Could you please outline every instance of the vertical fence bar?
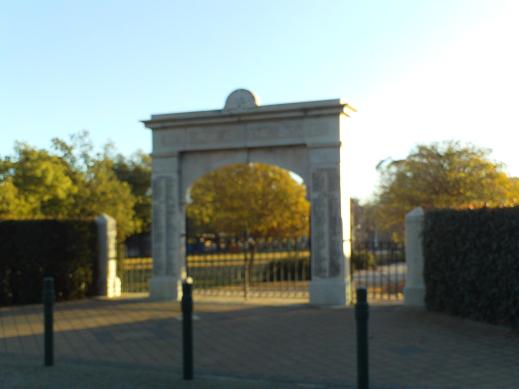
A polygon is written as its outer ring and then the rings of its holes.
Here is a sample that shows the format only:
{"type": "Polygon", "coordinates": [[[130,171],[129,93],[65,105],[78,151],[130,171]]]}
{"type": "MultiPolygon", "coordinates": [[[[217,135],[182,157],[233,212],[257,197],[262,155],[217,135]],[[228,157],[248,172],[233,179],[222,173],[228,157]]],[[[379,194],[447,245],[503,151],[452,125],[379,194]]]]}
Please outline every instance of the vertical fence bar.
{"type": "Polygon", "coordinates": [[[396,247],[395,245],[391,245],[391,250],[390,267],[393,271],[392,272],[393,274],[391,278],[391,300],[392,300],[396,299],[397,295],[398,283],[398,267],[397,254],[396,247]]]}
{"type": "Polygon", "coordinates": [[[120,277],[121,281],[121,290],[123,293],[126,292],[127,282],[126,278],[125,265],[125,259],[121,259],[118,263],[117,269],[119,277],[120,277]]]}
{"type": "Polygon", "coordinates": [[[55,298],[54,281],[54,277],[44,277],[42,298],[44,306],[44,366],[54,366],[54,347],[53,324],[53,307],[55,298]]]}
{"type": "Polygon", "coordinates": [[[384,300],[385,296],[385,292],[387,287],[387,280],[385,276],[385,268],[387,251],[387,246],[384,242],[377,252],[379,264],[380,266],[378,267],[376,277],[379,284],[378,295],[379,300],[384,300]]]}
{"type": "Polygon", "coordinates": [[[375,275],[378,285],[378,299],[383,300],[385,296],[386,284],[386,280],[384,276],[385,260],[387,246],[384,242],[378,249],[377,247],[376,255],[378,259],[379,266],[375,275]]]}
{"type": "Polygon", "coordinates": [[[128,268],[129,272],[129,276],[130,282],[129,281],[130,292],[134,292],[135,290],[135,263],[130,261],[129,264],[128,268]]]}
{"type": "Polygon", "coordinates": [[[183,291],[181,304],[183,317],[182,316],[183,336],[183,380],[193,380],[193,342],[192,319],[193,306],[192,293],[192,280],[189,276],[182,284],[182,289],[183,291]]]}
{"type": "Polygon", "coordinates": [[[218,287],[214,289],[220,288],[225,292],[228,288],[230,284],[229,278],[231,278],[229,274],[231,268],[223,254],[222,255],[221,251],[219,247],[217,253],[215,254],[214,265],[211,266],[212,271],[211,274],[214,274],[217,278],[213,283],[218,287]]]}
{"type": "Polygon", "coordinates": [[[385,294],[384,299],[387,300],[391,300],[392,298],[392,284],[393,280],[392,269],[393,268],[392,263],[392,249],[392,244],[388,244],[387,250],[386,251],[386,255],[384,269],[385,269],[386,277],[385,275],[386,281],[385,294]]]}
{"type": "Polygon", "coordinates": [[[391,245],[391,250],[390,267],[392,270],[392,274],[390,282],[391,282],[391,289],[390,287],[391,293],[391,300],[392,300],[396,299],[397,295],[398,283],[398,267],[397,254],[397,250],[395,245],[391,245]]]}
{"type": "Polygon", "coordinates": [[[368,354],[368,323],[369,309],[367,301],[367,291],[364,287],[357,289],[357,300],[355,308],[355,314],[357,325],[357,371],[358,389],[369,389],[369,377],[368,354]]]}
{"type": "MultiPolygon", "coordinates": [[[[372,273],[376,268],[376,259],[374,256],[372,260],[372,266],[370,263],[371,259],[368,248],[368,242],[365,242],[359,246],[358,250],[362,252],[363,256],[365,254],[366,256],[364,260],[365,261],[363,265],[359,266],[359,282],[355,291],[357,301],[358,300],[357,291],[360,287],[366,288],[366,293],[371,294],[374,292],[372,281],[372,273]]],[[[362,263],[359,261],[359,265],[362,263]]]]}
{"type": "Polygon", "coordinates": [[[209,294],[215,294],[220,288],[225,289],[226,277],[224,273],[225,271],[225,260],[219,252],[215,252],[211,250],[209,253],[204,253],[202,258],[203,262],[204,276],[205,284],[205,288],[209,294]]]}
{"type": "Polygon", "coordinates": [[[388,278],[386,276],[387,270],[386,266],[387,262],[387,252],[388,246],[385,242],[381,248],[379,255],[380,255],[380,262],[381,266],[378,273],[378,278],[380,281],[381,286],[379,290],[380,292],[379,299],[383,301],[386,299],[386,295],[388,282],[388,278]]]}
{"type": "Polygon", "coordinates": [[[407,270],[405,252],[405,246],[401,245],[400,246],[401,254],[400,252],[401,260],[399,267],[399,268],[402,273],[402,277],[400,277],[400,281],[399,286],[400,284],[399,291],[399,296],[401,295],[403,298],[403,286],[405,282],[407,275],[407,270]]]}
{"type": "Polygon", "coordinates": [[[244,299],[248,299],[249,285],[249,280],[248,275],[249,277],[248,266],[248,255],[246,247],[244,250],[244,261],[243,280],[243,287],[244,299]]]}
{"type": "Polygon", "coordinates": [[[400,264],[398,245],[394,245],[393,254],[393,259],[392,261],[394,269],[394,289],[393,287],[394,293],[394,298],[398,300],[399,279],[399,271],[400,267],[399,262],[400,264]]]}

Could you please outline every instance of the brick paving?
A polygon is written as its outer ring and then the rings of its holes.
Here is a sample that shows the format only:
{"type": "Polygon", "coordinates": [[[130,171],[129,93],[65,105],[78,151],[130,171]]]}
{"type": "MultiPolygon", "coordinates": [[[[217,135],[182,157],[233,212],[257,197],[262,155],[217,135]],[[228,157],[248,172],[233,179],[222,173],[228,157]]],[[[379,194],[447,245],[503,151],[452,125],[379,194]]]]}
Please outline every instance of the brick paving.
{"type": "MultiPolygon", "coordinates": [[[[275,383],[317,385],[314,387],[353,387],[356,379],[355,340],[355,324],[353,308],[323,309],[304,305],[268,306],[255,304],[195,302],[196,318],[194,322],[195,340],[195,375],[205,377],[229,377],[258,380],[270,388],[275,383]]],[[[409,309],[399,305],[371,306],[370,319],[370,377],[374,388],[434,388],[519,389],[519,335],[507,329],[438,314],[409,309]]],[[[160,374],[167,373],[181,374],[181,324],[178,304],[170,302],[153,302],[143,299],[90,300],[57,304],[55,315],[56,365],[71,363],[77,366],[95,366],[112,367],[129,371],[143,369],[160,374]]],[[[16,361],[18,357],[39,364],[43,354],[41,305],[0,309],[0,359],[16,361]]]]}

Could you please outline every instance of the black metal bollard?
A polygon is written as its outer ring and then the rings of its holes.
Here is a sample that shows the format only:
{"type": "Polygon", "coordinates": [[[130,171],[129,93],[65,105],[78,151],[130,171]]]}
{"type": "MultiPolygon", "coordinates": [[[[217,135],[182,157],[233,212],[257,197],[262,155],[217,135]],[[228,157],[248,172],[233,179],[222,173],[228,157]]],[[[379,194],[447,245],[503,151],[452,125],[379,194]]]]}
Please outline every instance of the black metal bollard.
{"type": "Polygon", "coordinates": [[[43,293],[42,293],[44,308],[44,366],[53,366],[54,362],[54,347],[53,324],[53,307],[55,298],[54,281],[54,277],[45,277],[43,284],[43,293]]]}
{"type": "Polygon", "coordinates": [[[182,310],[183,338],[183,380],[193,380],[193,341],[192,318],[193,310],[192,287],[192,279],[189,277],[183,281],[182,290],[183,291],[181,305],[182,310]]]}
{"type": "Polygon", "coordinates": [[[356,290],[357,302],[355,308],[355,315],[357,323],[357,373],[358,389],[369,389],[369,376],[368,353],[368,325],[369,309],[367,301],[367,290],[364,288],[360,288],[356,290]]]}

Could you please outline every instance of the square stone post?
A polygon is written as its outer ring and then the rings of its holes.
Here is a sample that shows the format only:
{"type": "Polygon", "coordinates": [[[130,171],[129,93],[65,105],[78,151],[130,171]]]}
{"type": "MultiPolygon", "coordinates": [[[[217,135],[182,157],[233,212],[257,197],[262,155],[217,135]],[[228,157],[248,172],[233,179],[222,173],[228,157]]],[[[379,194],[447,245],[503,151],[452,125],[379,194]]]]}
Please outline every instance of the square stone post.
{"type": "Polygon", "coordinates": [[[179,202],[179,164],[177,155],[164,158],[153,158],[152,194],[152,241],[153,275],[150,281],[150,298],[160,300],[178,300],[181,296],[181,275],[185,259],[185,219],[182,206],[179,202]]]}
{"type": "Polygon", "coordinates": [[[97,225],[98,245],[98,277],[97,282],[98,294],[102,296],[113,297],[117,297],[121,295],[121,281],[117,276],[117,263],[116,242],[117,232],[115,219],[103,213],[95,219],[97,225]]]}
{"type": "Polygon", "coordinates": [[[405,244],[407,271],[406,278],[406,284],[404,290],[404,304],[408,306],[425,307],[425,295],[424,270],[423,239],[424,210],[421,208],[415,208],[405,216],[405,244]]]}

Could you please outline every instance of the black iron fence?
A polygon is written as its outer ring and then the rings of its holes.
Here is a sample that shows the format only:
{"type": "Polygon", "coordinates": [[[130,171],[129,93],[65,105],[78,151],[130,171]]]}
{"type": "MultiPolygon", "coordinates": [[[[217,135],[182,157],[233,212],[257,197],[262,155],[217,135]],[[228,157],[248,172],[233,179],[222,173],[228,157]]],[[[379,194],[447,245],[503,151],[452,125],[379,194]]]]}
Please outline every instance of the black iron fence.
{"type": "Polygon", "coordinates": [[[121,288],[123,293],[145,293],[149,292],[149,280],[152,275],[152,269],[153,265],[152,258],[148,257],[143,258],[127,258],[121,259],[118,263],[118,274],[121,280],[121,288]]]}
{"type": "Polygon", "coordinates": [[[403,299],[403,290],[405,283],[406,272],[405,253],[405,247],[401,244],[390,242],[355,242],[352,249],[351,263],[351,272],[354,285],[354,291],[358,288],[367,288],[369,300],[384,301],[397,301],[403,299]]]}
{"type": "Polygon", "coordinates": [[[247,240],[227,239],[225,243],[215,246],[213,241],[209,244],[205,243],[203,251],[193,252],[187,256],[187,272],[194,280],[194,294],[227,296],[260,297],[308,297],[308,283],[310,279],[310,253],[307,239],[275,239],[247,240]]]}
{"type": "MultiPolygon", "coordinates": [[[[307,298],[309,282],[311,278],[311,266],[310,249],[307,239],[265,239],[252,242],[228,239],[218,242],[204,240],[196,249],[192,245],[187,256],[186,271],[193,278],[195,295],[258,297],[284,297],[307,298]]],[[[355,242],[352,249],[351,266],[352,291],[359,287],[367,289],[370,301],[402,301],[406,274],[405,253],[404,246],[391,242],[383,242],[376,244],[369,242],[355,242]]],[[[149,291],[148,283],[152,273],[152,258],[127,258],[119,261],[119,273],[122,283],[122,291],[126,293],[144,293],[149,291]]]]}
{"type": "MultiPolygon", "coordinates": [[[[310,255],[308,239],[304,238],[290,239],[265,239],[245,241],[231,238],[214,240],[206,239],[193,241],[187,246],[186,271],[188,276],[192,277],[194,281],[194,294],[201,295],[255,297],[283,297],[304,298],[308,296],[308,284],[310,280],[310,255]]],[[[152,275],[152,258],[126,258],[119,261],[118,270],[122,283],[122,293],[145,293],[149,291],[149,280],[152,275]]]]}

